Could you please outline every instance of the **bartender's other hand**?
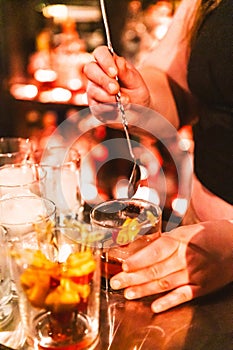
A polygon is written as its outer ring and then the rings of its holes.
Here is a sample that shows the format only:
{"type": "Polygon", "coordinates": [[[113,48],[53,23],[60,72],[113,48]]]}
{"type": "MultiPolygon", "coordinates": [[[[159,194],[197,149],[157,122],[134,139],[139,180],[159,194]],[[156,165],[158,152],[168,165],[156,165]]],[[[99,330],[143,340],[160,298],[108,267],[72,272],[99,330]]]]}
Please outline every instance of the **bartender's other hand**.
{"type": "Polygon", "coordinates": [[[147,107],[149,106],[150,98],[149,92],[139,72],[122,57],[117,56],[116,54],[112,55],[106,46],[100,46],[93,51],[94,60],[86,64],[84,68],[84,72],[88,80],[87,89],[88,103],[94,115],[103,119],[103,112],[113,111],[113,105],[116,106],[116,94],[121,93],[121,100],[124,105],[131,103],[141,105],[147,107]],[[118,81],[117,81],[116,77],[118,77],[118,81]]]}
{"type": "Polygon", "coordinates": [[[113,289],[120,289],[125,288],[124,294],[127,299],[135,299],[150,295],[164,293],[152,303],[151,307],[153,312],[158,313],[188,301],[216,290],[230,283],[233,279],[232,259],[233,223],[229,221],[220,220],[222,221],[208,222],[187,226],[178,227],[168,233],[164,233],[161,237],[127,259],[123,264],[123,271],[112,278],[110,282],[113,289]]]}

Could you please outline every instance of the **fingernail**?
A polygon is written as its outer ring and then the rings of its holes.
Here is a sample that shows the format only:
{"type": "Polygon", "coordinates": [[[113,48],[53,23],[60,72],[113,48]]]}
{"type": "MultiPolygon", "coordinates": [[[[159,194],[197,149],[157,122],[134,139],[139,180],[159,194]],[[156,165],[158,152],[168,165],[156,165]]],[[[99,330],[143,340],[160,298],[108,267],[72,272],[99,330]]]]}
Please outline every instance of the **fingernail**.
{"type": "Polygon", "coordinates": [[[134,291],[130,290],[131,291],[126,291],[125,296],[127,299],[134,299],[136,295],[134,291]]]}
{"type": "Polygon", "coordinates": [[[115,77],[117,75],[117,71],[116,68],[112,67],[109,67],[108,71],[110,76],[113,77],[115,77]]]}
{"type": "Polygon", "coordinates": [[[113,289],[120,289],[121,287],[121,282],[118,280],[112,280],[111,279],[110,284],[113,289]]]}
{"type": "Polygon", "coordinates": [[[111,82],[111,83],[108,84],[108,88],[111,93],[115,93],[116,91],[116,84],[111,82]]]}
{"type": "Polygon", "coordinates": [[[155,304],[157,305],[153,305],[153,312],[158,313],[162,311],[163,311],[163,306],[160,304],[155,304]]]}
{"type": "Polygon", "coordinates": [[[122,269],[123,271],[128,272],[129,270],[128,265],[124,262],[122,265],[122,269]]]}

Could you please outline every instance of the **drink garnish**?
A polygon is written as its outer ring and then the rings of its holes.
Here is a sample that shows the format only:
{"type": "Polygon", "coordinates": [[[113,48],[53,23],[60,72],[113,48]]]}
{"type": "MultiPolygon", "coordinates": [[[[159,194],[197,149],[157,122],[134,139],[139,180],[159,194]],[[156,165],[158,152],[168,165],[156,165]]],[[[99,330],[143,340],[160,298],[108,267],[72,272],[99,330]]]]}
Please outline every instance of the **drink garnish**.
{"type": "Polygon", "coordinates": [[[37,308],[42,308],[50,311],[54,313],[60,312],[72,311],[76,305],[76,311],[80,302],[83,306],[90,293],[90,281],[97,266],[90,247],[81,248],[85,245],[81,245],[80,251],[70,253],[65,261],[59,262],[59,253],[57,235],[55,228],[55,224],[49,220],[39,224],[35,224],[35,229],[39,246],[39,250],[28,249],[24,249],[20,257],[28,264],[28,268],[21,274],[20,281],[23,289],[28,299],[33,306],[37,308]],[[46,243],[50,248],[43,252],[45,245],[42,243],[46,243]],[[49,255],[48,252],[52,252],[51,260],[49,255]],[[40,244],[42,248],[40,251],[40,244]]]}
{"type": "Polygon", "coordinates": [[[105,235],[99,230],[94,229],[91,233],[89,229],[90,225],[87,224],[76,220],[74,219],[70,220],[66,219],[64,221],[64,225],[68,228],[73,228],[77,230],[80,233],[81,239],[85,244],[89,244],[97,242],[101,242],[105,237],[105,235]]]}
{"type": "Polygon", "coordinates": [[[26,251],[32,255],[32,260],[31,264],[22,274],[20,278],[21,284],[28,299],[33,306],[50,310],[54,312],[58,312],[70,310],[82,300],[87,299],[90,292],[90,288],[89,283],[92,275],[96,268],[96,264],[91,252],[90,251],[71,253],[65,262],[61,263],[57,262],[52,262],[45,257],[44,254],[39,251],[34,252],[29,250],[26,251]]]}
{"type": "Polygon", "coordinates": [[[147,211],[146,214],[146,220],[140,222],[138,217],[134,218],[127,218],[124,222],[122,226],[117,235],[115,233],[113,234],[117,237],[115,239],[116,243],[120,245],[124,245],[134,241],[140,231],[141,227],[147,224],[153,226],[158,220],[158,219],[151,211],[147,211]]]}

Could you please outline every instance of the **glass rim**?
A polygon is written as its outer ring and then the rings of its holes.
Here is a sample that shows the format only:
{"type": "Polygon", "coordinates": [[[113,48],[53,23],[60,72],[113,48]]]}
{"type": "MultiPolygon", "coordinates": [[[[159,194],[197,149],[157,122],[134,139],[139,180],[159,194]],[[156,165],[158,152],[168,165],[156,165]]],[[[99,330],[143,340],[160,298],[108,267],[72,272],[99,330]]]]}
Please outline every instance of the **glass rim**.
{"type": "MultiPolygon", "coordinates": [[[[123,204],[126,203],[140,203],[145,204],[152,207],[156,209],[157,215],[157,219],[156,223],[163,219],[162,218],[162,211],[159,205],[147,200],[138,198],[119,198],[117,199],[113,199],[107,200],[98,204],[91,209],[90,214],[90,218],[91,224],[95,224],[100,227],[111,228],[115,227],[114,226],[110,224],[106,225],[107,224],[101,224],[94,216],[95,212],[99,211],[99,213],[103,213],[105,212],[98,209],[105,207],[108,203],[110,205],[118,202],[123,204]]],[[[119,211],[120,210],[116,211],[109,212],[110,215],[119,212],[119,211]]],[[[140,222],[141,224],[148,222],[147,218],[145,220],[140,222]]],[[[124,224],[117,226],[117,228],[121,228],[124,224]]],[[[138,216],[141,214],[140,212],[138,216]]]]}
{"type": "MultiPolygon", "coordinates": [[[[29,220],[23,222],[17,223],[13,222],[11,223],[5,222],[4,222],[3,218],[0,222],[0,226],[3,226],[7,231],[7,227],[11,227],[14,226],[19,227],[23,225],[30,225],[34,223],[40,223],[43,219],[47,219],[51,216],[56,215],[56,206],[54,202],[48,198],[34,195],[18,195],[14,196],[13,196],[6,198],[0,198],[0,207],[3,202],[8,202],[14,200],[23,200],[27,199],[34,200],[40,200],[40,202],[41,202],[49,204],[49,212],[42,216],[38,215],[38,218],[31,221],[29,220]]],[[[46,204],[44,208],[47,208],[46,204]]]]}
{"type": "Polygon", "coordinates": [[[18,184],[2,184],[0,179],[0,188],[14,188],[19,187],[21,188],[26,187],[32,185],[37,182],[40,182],[44,180],[47,174],[46,169],[39,164],[29,163],[18,163],[14,164],[6,164],[0,167],[0,174],[2,170],[9,169],[14,169],[12,168],[18,169],[22,167],[28,168],[31,169],[35,168],[36,169],[36,176],[40,177],[37,179],[33,179],[32,181],[18,184]],[[42,177],[39,173],[40,169],[43,172],[42,177]]]}
{"type": "Polygon", "coordinates": [[[41,152],[40,161],[40,165],[44,167],[56,168],[60,168],[66,165],[68,166],[78,161],[80,162],[81,160],[81,155],[79,151],[76,148],[72,147],[60,146],[56,145],[58,146],[50,146],[46,147],[43,149],[35,149],[35,154],[39,152],[41,152]],[[53,157],[57,156],[52,154],[54,153],[49,154],[50,151],[60,151],[58,150],[63,150],[65,151],[63,157],[62,163],[54,164],[56,165],[52,164],[46,163],[46,159],[44,159],[47,151],[48,153],[48,155],[52,157],[55,156],[53,157]],[[77,157],[72,157],[72,159],[69,159],[69,152],[73,152],[76,156],[77,157]],[[68,160],[66,160],[66,157],[68,157],[68,160]]]}
{"type": "MultiPolygon", "coordinates": [[[[6,136],[8,137],[0,137],[0,146],[4,143],[5,142],[9,144],[12,142],[13,143],[19,143],[23,141],[24,143],[23,147],[25,147],[27,144],[30,147],[32,147],[32,140],[31,142],[30,138],[16,137],[10,137],[6,136]]],[[[24,152],[21,150],[10,152],[11,151],[5,152],[3,152],[0,147],[0,158],[1,157],[9,155],[19,154],[24,152]]]]}
{"type": "Polygon", "coordinates": [[[0,143],[6,140],[11,141],[11,140],[14,141],[25,141],[27,143],[31,144],[32,140],[31,142],[30,138],[19,137],[3,136],[1,137],[0,138],[0,143]]]}

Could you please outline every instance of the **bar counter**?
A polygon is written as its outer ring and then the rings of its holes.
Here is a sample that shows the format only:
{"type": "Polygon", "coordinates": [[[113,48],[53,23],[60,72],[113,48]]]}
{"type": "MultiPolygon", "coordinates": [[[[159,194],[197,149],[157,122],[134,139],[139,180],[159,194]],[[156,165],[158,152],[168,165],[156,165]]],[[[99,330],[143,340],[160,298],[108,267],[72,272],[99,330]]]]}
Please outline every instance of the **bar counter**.
{"type": "Polygon", "coordinates": [[[155,296],[133,301],[128,301],[119,293],[106,293],[102,290],[101,301],[101,319],[100,340],[95,350],[233,350],[233,344],[233,284],[232,284],[215,293],[192,301],[157,315],[152,313],[150,306],[151,302],[155,299],[155,296]]]}
{"type": "MultiPolygon", "coordinates": [[[[101,291],[101,299],[100,334],[99,341],[94,350],[233,350],[233,297],[233,283],[217,292],[201,298],[192,301],[157,315],[153,313],[150,308],[150,304],[156,297],[152,296],[132,301],[126,300],[121,293],[116,293],[101,291]]],[[[19,346],[21,330],[17,330],[17,325],[19,321],[19,315],[16,309],[14,324],[9,327],[8,332],[0,332],[0,350],[28,350],[27,346],[19,346]],[[8,341],[7,344],[4,340],[6,333],[8,341]],[[12,327],[15,328],[12,332],[12,327]]]]}

